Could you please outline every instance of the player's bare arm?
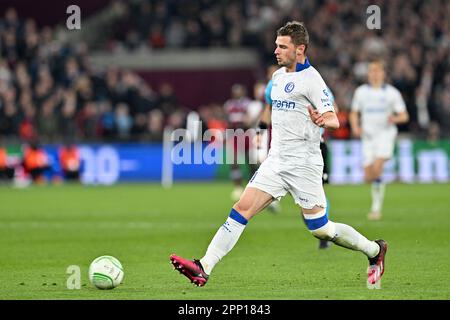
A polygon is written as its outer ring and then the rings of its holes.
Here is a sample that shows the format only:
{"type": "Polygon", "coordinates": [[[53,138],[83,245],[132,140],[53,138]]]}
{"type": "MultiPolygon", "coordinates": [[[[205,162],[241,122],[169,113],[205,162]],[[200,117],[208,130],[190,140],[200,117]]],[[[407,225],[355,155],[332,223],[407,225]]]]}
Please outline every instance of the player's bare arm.
{"type": "Polygon", "coordinates": [[[317,110],[313,109],[312,106],[309,106],[308,109],[310,116],[311,119],[317,126],[325,128],[325,129],[334,130],[339,128],[339,121],[336,115],[333,111],[328,111],[322,114],[317,110]]]}
{"type": "Polygon", "coordinates": [[[265,105],[260,117],[260,123],[264,123],[267,125],[269,125],[271,122],[271,107],[269,104],[265,104],[265,105]]]}
{"type": "Polygon", "coordinates": [[[409,121],[409,114],[405,111],[406,112],[401,112],[397,114],[393,114],[389,116],[388,121],[391,124],[401,124],[405,123],[409,121]]]}
{"type": "Polygon", "coordinates": [[[261,144],[261,139],[260,130],[267,130],[271,122],[271,107],[269,104],[265,104],[264,108],[261,114],[257,130],[257,133],[255,137],[253,143],[257,146],[255,147],[260,148],[261,144]]]}
{"type": "Polygon", "coordinates": [[[352,132],[352,134],[355,138],[359,138],[361,135],[361,128],[359,120],[359,112],[355,111],[351,111],[349,117],[350,124],[352,132]]]}

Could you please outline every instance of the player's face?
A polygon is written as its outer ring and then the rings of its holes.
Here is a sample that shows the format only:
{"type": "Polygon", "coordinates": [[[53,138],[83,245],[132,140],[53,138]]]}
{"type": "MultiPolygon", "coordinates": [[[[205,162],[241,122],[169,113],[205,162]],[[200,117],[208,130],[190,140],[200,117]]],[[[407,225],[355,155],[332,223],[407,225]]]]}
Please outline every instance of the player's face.
{"type": "Polygon", "coordinates": [[[237,88],[233,88],[232,92],[232,96],[237,99],[245,96],[245,90],[241,87],[235,87],[237,88]]]}
{"type": "Polygon", "coordinates": [[[290,36],[278,36],[275,41],[276,47],[274,53],[276,57],[278,65],[284,67],[291,67],[296,61],[296,48],[290,36]]]}
{"type": "Polygon", "coordinates": [[[379,63],[370,63],[368,67],[368,79],[369,83],[374,85],[378,85],[384,82],[385,78],[385,74],[383,66],[379,63]]]}

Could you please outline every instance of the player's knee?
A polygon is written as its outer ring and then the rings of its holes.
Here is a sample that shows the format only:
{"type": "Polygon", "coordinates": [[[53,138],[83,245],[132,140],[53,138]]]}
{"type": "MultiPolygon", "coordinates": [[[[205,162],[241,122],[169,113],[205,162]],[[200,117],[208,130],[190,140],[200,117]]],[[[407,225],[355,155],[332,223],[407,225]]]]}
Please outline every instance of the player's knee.
{"type": "Polygon", "coordinates": [[[373,170],[371,168],[369,169],[366,168],[366,169],[364,173],[364,179],[366,183],[368,183],[372,182],[374,178],[373,177],[373,170]]]}
{"type": "Polygon", "coordinates": [[[241,199],[233,205],[233,209],[240,213],[240,214],[248,219],[250,219],[252,215],[251,214],[251,203],[248,201],[243,200],[241,199]]]}
{"type": "Polygon", "coordinates": [[[378,179],[382,174],[383,172],[385,160],[383,159],[377,159],[373,165],[372,166],[372,175],[374,180],[378,179]]]}
{"type": "Polygon", "coordinates": [[[373,180],[376,180],[381,177],[381,176],[383,172],[383,168],[382,167],[380,168],[375,168],[374,171],[373,176],[373,180]]]}

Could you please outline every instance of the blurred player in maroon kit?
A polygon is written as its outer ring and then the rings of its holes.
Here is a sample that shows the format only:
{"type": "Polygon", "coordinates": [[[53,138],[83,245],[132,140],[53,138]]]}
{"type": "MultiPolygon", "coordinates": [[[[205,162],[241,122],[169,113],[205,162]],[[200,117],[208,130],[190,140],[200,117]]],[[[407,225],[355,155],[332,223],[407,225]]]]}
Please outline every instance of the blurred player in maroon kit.
{"type": "Polygon", "coordinates": [[[227,137],[227,146],[232,145],[233,149],[226,152],[233,152],[233,162],[231,166],[231,178],[235,186],[232,192],[231,197],[235,202],[239,198],[244,189],[242,183],[243,174],[238,163],[239,157],[245,156],[245,163],[249,163],[249,155],[248,155],[251,139],[244,137],[244,132],[239,133],[240,129],[244,131],[248,129],[248,109],[251,99],[247,97],[247,93],[245,87],[241,84],[234,84],[231,89],[231,98],[224,103],[224,110],[227,116],[228,124],[228,129],[234,129],[234,135],[227,137]],[[240,141],[244,141],[244,143],[237,143],[240,141]]]}

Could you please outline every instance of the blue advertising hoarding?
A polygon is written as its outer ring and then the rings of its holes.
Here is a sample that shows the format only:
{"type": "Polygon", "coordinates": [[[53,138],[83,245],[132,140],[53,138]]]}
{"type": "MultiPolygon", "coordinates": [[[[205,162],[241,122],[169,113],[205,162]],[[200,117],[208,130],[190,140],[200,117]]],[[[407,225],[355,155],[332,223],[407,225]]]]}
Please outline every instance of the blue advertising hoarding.
{"type": "MultiPolygon", "coordinates": [[[[162,177],[163,147],[160,143],[150,144],[139,144],[98,144],[80,145],[78,146],[82,163],[81,181],[86,184],[102,184],[109,185],[118,182],[137,182],[160,181],[162,177]]],[[[217,164],[203,164],[185,164],[173,165],[173,181],[214,180],[218,166],[217,164]]],[[[58,163],[58,145],[48,145],[44,147],[49,154],[52,161],[53,171],[57,173],[61,170],[58,163]]]]}
{"type": "MultiPolygon", "coordinates": [[[[85,144],[79,145],[82,163],[81,181],[86,184],[103,184],[108,185],[120,182],[158,182],[162,181],[163,164],[163,145],[159,143],[151,144],[85,144]]],[[[446,182],[450,181],[450,141],[442,140],[435,143],[405,139],[400,139],[397,143],[394,157],[386,164],[384,172],[384,180],[388,182],[396,181],[410,183],[417,182],[421,183],[446,182]]],[[[361,141],[329,141],[330,182],[334,184],[356,184],[363,183],[363,173],[361,147],[361,141]]],[[[175,164],[171,160],[173,155],[169,154],[170,175],[174,182],[181,181],[211,181],[217,179],[227,179],[229,175],[229,165],[204,161],[189,161],[179,164],[175,164]]],[[[57,153],[58,145],[48,145],[44,147],[48,152],[53,163],[53,173],[60,172],[57,153]]],[[[208,144],[201,144],[193,148],[199,148],[201,154],[208,154],[208,144]]],[[[190,154],[186,159],[196,160],[190,154]]]]}

